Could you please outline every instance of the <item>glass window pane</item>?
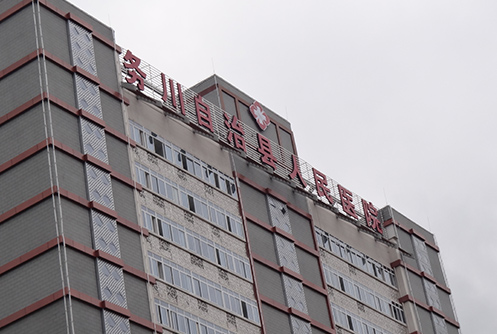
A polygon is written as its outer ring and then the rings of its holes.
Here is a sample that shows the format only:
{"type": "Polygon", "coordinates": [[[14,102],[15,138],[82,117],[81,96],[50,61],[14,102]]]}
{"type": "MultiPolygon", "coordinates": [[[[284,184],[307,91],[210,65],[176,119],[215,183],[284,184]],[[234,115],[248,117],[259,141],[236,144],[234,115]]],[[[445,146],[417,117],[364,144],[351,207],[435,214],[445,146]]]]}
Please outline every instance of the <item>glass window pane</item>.
{"type": "Polygon", "coordinates": [[[160,141],[156,138],[154,138],[154,147],[155,153],[156,153],[161,156],[164,157],[164,152],[162,142],[160,141]]]}
{"type": "Polygon", "coordinates": [[[171,148],[170,147],[166,145],[165,148],[165,155],[166,159],[172,162],[173,161],[173,157],[171,148]]]}
{"type": "Polygon", "coordinates": [[[159,187],[159,191],[158,191],[161,195],[166,196],[166,193],[164,181],[159,179],[158,182],[159,187]]]}
{"type": "Polygon", "coordinates": [[[164,278],[167,283],[172,284],[173,282],[172,278],[172,274],[171,267],[164,265],[164,278]]]}

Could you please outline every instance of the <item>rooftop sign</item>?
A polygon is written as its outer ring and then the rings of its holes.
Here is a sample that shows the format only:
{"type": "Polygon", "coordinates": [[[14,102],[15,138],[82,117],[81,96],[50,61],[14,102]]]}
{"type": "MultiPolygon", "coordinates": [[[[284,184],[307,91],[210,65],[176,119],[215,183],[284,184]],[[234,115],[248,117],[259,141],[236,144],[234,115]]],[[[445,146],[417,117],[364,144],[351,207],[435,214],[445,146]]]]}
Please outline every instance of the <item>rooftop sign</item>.
{"type": "MultiPolygon", "coordinates": [[[[134,55],[130,50],[124,50],[120,58],[123,81],[136,86],[141,93],[156,101],[160,102],[162,106],[171,112],[182,115],[189,121],[191,126],[209,135],[219,139],[222,143],[238,151],[246,154],[247,159],[271,169],[273,173],[286,180],[291,182],[303,191],[316,196],[323,202],[332,206],[343,214],[376,232],[383,234],[381,223],[378,217],[378,211],[372,203],[361,198],[300,158],[243,123],[235,116],[230,115],[195,92],[183,86],[134,55]]],[[[261,130],[265,130],[271,121],[257,101],[250,106],[250,111],[261,130]]]]}

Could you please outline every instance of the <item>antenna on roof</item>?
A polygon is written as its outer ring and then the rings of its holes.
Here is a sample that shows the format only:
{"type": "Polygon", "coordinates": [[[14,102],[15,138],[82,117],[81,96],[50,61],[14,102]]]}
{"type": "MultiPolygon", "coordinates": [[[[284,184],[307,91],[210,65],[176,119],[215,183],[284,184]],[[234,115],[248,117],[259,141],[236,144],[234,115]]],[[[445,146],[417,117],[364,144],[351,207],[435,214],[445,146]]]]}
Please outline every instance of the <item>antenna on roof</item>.
{"type": "Polygon", "coordinates": [[[213,72],[214,76],[216,74],[215,71],[214,60],[211,56],[211,60],[213,72]]]}
{"type": "Polygon", "coordinates": [[[211,58],[212,65],[214,77],[215,89],[217,94],[218,104],[219,108],[222,108],[221,101],[220,97],[218,84],[217,81],[217,76],[215,72],[215,70],[214,61],[212,57],[211,58]]]}

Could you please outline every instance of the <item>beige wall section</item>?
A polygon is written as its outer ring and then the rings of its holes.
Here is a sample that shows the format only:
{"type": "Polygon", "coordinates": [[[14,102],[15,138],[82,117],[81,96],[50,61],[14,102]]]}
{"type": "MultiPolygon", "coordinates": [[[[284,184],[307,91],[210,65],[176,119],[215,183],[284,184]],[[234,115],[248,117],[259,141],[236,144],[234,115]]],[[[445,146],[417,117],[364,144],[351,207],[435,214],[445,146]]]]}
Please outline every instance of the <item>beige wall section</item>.
{"type": "Polygon", "coordinates": [[[398,259],[397,250],[381,242],[377,242],[373,236],[365,232],[361,231],[353,224],[347,221],[340,219],[336,214],[325,208],[319,205],[315,205],[311,199],[308,199],[309,212],[313,218],[314,225],[327,232],[343,242],[349,245],[355,249],[365,254],[369,257],[386,266],[389,267],[392,262],[398,259]]]}
{"type": "Polygon", "coordinates": [[[188,152],[229,176],[233,175],[228,151],[221,150],[219,144],[193,131],[192,128],[181,121],[170,116],[165,116],[162,110],[142,100],[138,100],[136,96],[125,90],[125,97],[129,99],[130,104],[127,109],[129,119],[141,125],[188,152]],[[199,140],[200,137],[205,140],[199,140]]]}

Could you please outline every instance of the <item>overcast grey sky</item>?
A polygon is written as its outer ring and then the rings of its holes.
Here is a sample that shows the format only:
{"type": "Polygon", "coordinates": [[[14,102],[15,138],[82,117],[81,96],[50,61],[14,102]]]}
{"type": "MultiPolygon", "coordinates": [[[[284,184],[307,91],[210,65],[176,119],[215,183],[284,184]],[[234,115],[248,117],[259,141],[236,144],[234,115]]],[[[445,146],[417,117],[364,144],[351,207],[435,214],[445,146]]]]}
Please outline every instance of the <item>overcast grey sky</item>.
{"type": "Polygon", "coordinates": [[[497,118],[497,1],[459,0],[384,0],[270,1],[186,0],[180,1],[74,0],[73,3],[115,29],[117,43],[186,86],[192,85],[215,72],[292,123],[300,157],[362,197],[381,207],[387,203],[437,235],[463,334],[495,334],[497,330],[497,245],[497,176],[496,132],[497,118]]]}

